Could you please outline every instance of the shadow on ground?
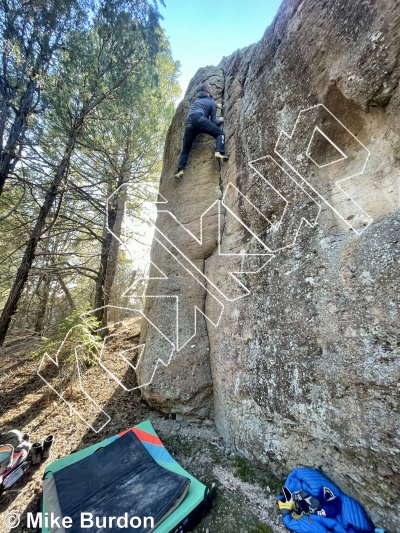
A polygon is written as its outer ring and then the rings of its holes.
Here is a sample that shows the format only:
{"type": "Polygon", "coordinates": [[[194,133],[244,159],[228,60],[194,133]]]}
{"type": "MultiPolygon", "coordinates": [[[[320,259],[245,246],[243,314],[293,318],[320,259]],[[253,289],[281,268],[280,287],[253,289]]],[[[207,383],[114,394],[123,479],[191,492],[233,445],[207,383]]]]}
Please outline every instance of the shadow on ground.
{"type": "MultiPolygon", "coordinates": [[[[90,369],[85,379],[91,379],[93,387],[98,387],[97,399],[103,409],[111,418],[110,422],[97,434],[75,415],[71,416],[65,404],[55,395],[49,397],[49,389],[36,374],[37,360],[32,359],[25,344],[19,351],[17,346],[11,350],[3,349],[0,365],[1,376],[4,380],[3,368],[17,368],[12,359],[19,357],[18,376],[7,381],[7,387],[0,389],[6,392],[8,400],[1,421],[0,432],[13,427],[31,433],[31,440],[39,440],[49,434],[54,434],[56,438],[51,461],[96,443],[149,418],[168,450],[185,469],[217,493],[212,509],[192,533],[238,533],[283,533],[287,530],[282,525],[277,509],[275,497],[283,483],[270,474],[264,466],[250,464],[227,446],[218,435],[214,426],[203,422],[178,419],[154,410],[141,400],[140,391],[127,392],[110,379],[109,389],[106,381],[100,381],[95,369],[90,369]]],[[[39,513],[41,506],[41,479],[47,462],[31,469],[11,489],[0,494],[0,532],[39,533],[38,529],[27,527],[27,513],[39,513]],[[21,518],[20,525],[13,529],[2,529],[4,516],[9,512],[16,512],[21,518]]],[[[90,423],[96,428],[96,419],[90,423]]],[[[80,393],[72,390],[71,395],[80,393]]]]}

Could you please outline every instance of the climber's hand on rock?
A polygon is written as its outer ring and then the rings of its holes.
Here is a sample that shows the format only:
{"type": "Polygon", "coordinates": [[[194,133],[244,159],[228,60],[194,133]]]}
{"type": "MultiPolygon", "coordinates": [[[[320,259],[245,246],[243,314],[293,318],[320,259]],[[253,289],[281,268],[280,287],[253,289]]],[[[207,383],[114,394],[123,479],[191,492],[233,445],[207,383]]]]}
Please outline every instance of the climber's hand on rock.
{"type": "Polygon", "coordinates": [[[218,109],[222,109],[222,107],[223,107],[221,103],[217,103],[216,105],[218,109]]]}
{"type": "Polygon", "coordinates": [[[222,117],[219,118],[220,123],[223,123],[224,122],[224,118],[222,117]]]}

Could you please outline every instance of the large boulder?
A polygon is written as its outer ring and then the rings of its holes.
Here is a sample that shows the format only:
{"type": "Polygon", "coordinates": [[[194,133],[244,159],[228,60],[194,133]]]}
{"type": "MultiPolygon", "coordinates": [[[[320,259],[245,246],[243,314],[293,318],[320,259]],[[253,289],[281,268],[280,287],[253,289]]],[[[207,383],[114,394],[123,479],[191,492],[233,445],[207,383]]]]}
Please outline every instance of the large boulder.
{"type": "MultiPolygon", "coordinates": [[[[169,279],[151,279],[146,295],[164,295],[170,298],[146,299],[146,316],[171,339],[176,348],[167,368],[160,366],[144,393],[149,402],[167,411],[203,417],[215,416],[217,427],[229,445],[248,457],[267,462],[282,476],[299,464],[322,468],[342,489],[362,501],[377,524],[393,533],[398,531],[400,511],[400,329],[400,205],[400,87],[400,7],[394,0],[364,1],[286,0],[260,42],[223,59],[219,66],[198,71],[176,113],[167,138],[160,192],[167,201],[157,219],[159,234],[152,247],[152,261],[169,279]],[[222,167],[213,159],[213,140],[200,137],[192,150],[184,180],[177,184],[173,178],[181,146],[185,114],[200,83],[209,78],[224,106],[229,162],[222,167]],[[181,311],[177,319],[175,295],[181,311]]],[[[138,374],[142,384],[146,383],[162,353],[159,341],[143,332],[146,348],[138,374]]]]}

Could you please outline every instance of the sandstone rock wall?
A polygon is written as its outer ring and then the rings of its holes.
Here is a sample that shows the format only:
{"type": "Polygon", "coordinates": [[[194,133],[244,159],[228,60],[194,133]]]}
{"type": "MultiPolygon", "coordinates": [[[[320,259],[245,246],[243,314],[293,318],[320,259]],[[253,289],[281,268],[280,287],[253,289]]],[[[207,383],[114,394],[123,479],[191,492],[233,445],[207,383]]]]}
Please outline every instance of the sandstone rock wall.
{"type": "MultiPolygon", "coordinates": [[[[158,372],[144,394],[150,402],[166,411],[214,418],[218,428],[228,444],[250,458],[267,462],[282,476],[297,464],[318,467],[366,506],[377,525],[393,533],[400,531],[400,357],[400,202],[400,62],[400,7],[396,1],[292,0],[283,2],[277,17],[260,42],[223,59],[220,65],[199,70],[176,114],[168,134],[160,192],[168,201],[157,218],[158,236],[152,246],[152,260],[168,278],[150,280],[147,295],[170,295],[163,299],[147,299],[146,314],[178,346],[169,366],[158,372]],[[185,114],[200,83],[209,78],[223,104],[230,161],[221,168],[213,159],[213,142],[207,137],[199,138],[192,151],[183,183],[175,183],[173,176],[180,152],[185,114]],[[175,296],[179,297],[179,313],[177,317],[175,296]]],[[[146,351],[138,376],[144,384],[163,349],[157,339],[144,336],[146,351]]]]}

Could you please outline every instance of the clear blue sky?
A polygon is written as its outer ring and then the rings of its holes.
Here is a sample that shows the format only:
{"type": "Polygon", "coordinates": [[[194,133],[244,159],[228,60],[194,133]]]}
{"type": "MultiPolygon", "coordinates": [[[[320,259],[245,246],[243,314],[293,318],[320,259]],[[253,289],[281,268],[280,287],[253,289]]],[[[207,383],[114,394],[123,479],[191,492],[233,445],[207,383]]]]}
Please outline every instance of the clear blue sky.
{"type": "Polygon", "coordinates": [[[180,82],[183,92],[187,90],[188,83],[198,69],[210,65],[217,65],[223,56],[227,56],[239,49],[258,41],[272,21],[282,0],[165,0],[166,8],[160,6],[160,11],[164,18],[161,24],[165,29],[171,45],[173,58],[181,62],[181,73],[180,82]]]}

